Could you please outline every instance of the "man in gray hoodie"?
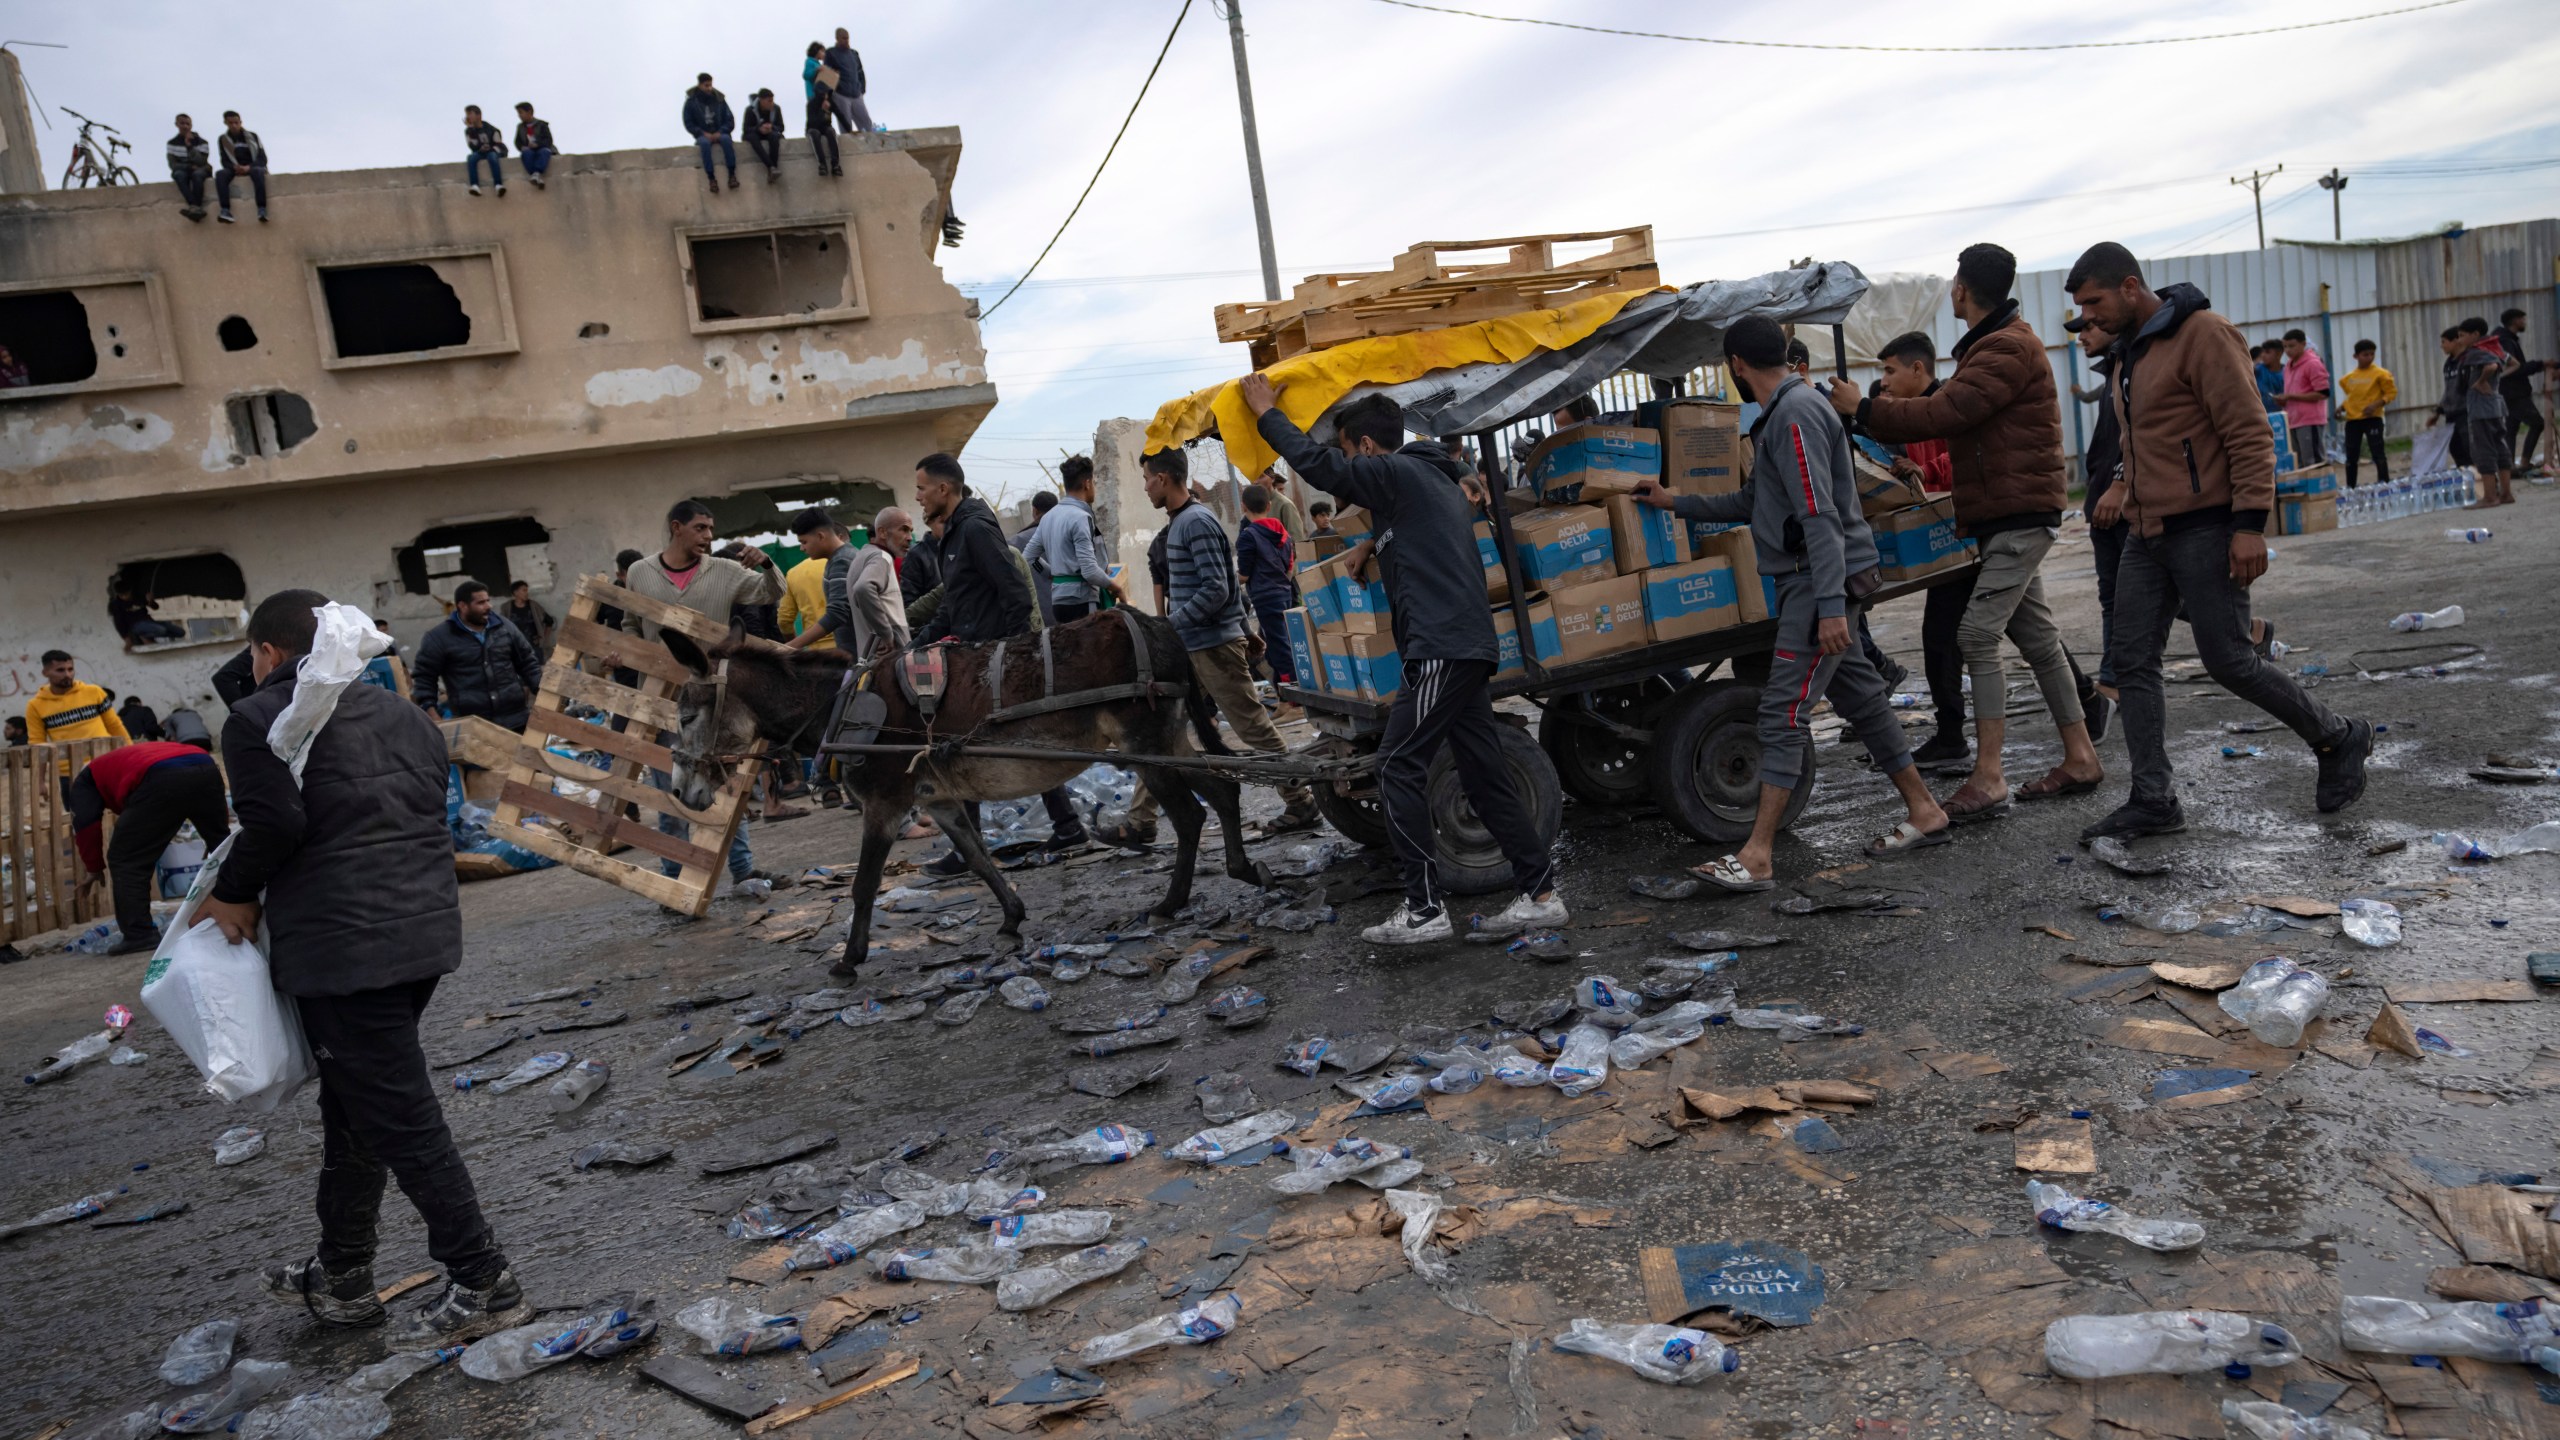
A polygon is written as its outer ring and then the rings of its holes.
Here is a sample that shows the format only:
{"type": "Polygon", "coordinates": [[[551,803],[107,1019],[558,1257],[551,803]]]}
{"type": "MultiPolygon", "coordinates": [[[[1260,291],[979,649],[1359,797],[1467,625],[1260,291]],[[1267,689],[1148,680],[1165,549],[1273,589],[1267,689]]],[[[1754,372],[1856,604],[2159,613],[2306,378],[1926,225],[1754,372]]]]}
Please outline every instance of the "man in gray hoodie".
{"type": "Polygon", "coordinates": [[[1701,879],[1732,892],[1774,888],[1773,844],[1792,791],[1807,778],[1810,711],[1825,696],[1865,742],[1879,769],[1889,776],[1908,807],[1908,819],[1867,848],[1877,855],[1945,842],[1949,820],[1916,771],[1884,682],[1854,642],[1856,594],[1879,563],[1871,531],[1862,516],[1845,430],[1829,402],[1787,367],[1787,338],[1775,321],[1748,314],[1725,335],[1726,360],[1746,398],[1761,398],[1764,407],[1752,430],[1755,460],[1749,484],[1737,493],[1715,496],[1673,495],[1649,480],[1639,483],[1639,499],[1693,521],[1750,522],[1759,573],[1775,581],[1778,630],[1759,716],[1761,795],[1752,835],[1737,852],[1692,869],[1701,879]]]}

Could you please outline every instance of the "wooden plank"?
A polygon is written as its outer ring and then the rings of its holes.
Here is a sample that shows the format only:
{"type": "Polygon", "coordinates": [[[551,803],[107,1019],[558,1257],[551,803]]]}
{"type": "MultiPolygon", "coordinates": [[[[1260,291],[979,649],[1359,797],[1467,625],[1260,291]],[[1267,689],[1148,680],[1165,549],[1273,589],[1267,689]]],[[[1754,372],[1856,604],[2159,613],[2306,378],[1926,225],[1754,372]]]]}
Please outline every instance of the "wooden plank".
{"type": "Polygon", "coordinates": [[[543,678],[543,694],[574,703],[590,705],[664,731],[679,728],[681,718],[676,704],[555,661],[546,666],[543,678]]]}
{"type": "Polygon", "coordinates": [[[659,643],[598,625],[594,620],[572,616],[560,622],[559,645],[590,655],[614,654],[622,667],[679,685],[691,679],[693,674],[659,643]]]}
{"type": "Polygon", "coordinates": [[[524,757],[542,757],[539,763],[558,778],[592,788],[612,798],[633,804],[652,814],[672,815],[694,825],[717,827],[725,823],[719,813],[693,810],[674,798],[668,791],[577,763],[528,746],[521,749],[517,774],[537,763],[524,757]]]}
{"type": "Polygon", "coordinates": [[[444,733],[449,760],[487,770],[502,770],[512,763],[520,738],[516,733],[481,716],[463,716],[441,722],[439,728],[444,733]]]}
{"type": "Polygon", "coordinates": [[[881,1362],[887,1368],[885,1373],[816,1401],[771,1413],[747,1423],[744,1432],[750,1436],[760,1436],[772,1430],[827,1411],[854,1399],[916,1375],[921,1371],[921,1363],[910,1355],[891,1354],[881,1362]]]}
{"type": "Polygon", "coordinates": [[[673,754],[667,747],[639,737],[628,731],[616,732],[608,727],[578,720],[538,704],[529,711],[526,729],[529,734],[537,732],[554,736],[582,749],[592,748],[659,771],[671,770],[674,762],[673,754]]]}
{"type": "Polygon", "coordinates": [[[519,809],[557,821],[574,822],[591,828],[597,839],[593,848],[604,849],[621,842],[686,866],[709,870],[722,859],[694,844],[660,832],[651,824],[630,822],[616,810],[608,811],[509,779],[501,786],[501,797],[519,809]]]}
{"type": "Polygon", "coordinates": [[[616,607],[647,622],[677,631],[705,644],[715,643],[727,639],[731,626],[693,609],[648,597],[614,584],[602,575],[591,575],[582,578],[576,593],[580,597],[616,607]]]}
{"type": "Polygon", "coordinates": [[[491,833],[538,854],[545,855],[578,872],[601,879],[681,913],[700,914],[699,905],[707,905],[708,890],[697,896],[691,888],[658,873],[654,867],[638,866],[573,845],[550,830],[492,819],[487,828],[491,833]]]}

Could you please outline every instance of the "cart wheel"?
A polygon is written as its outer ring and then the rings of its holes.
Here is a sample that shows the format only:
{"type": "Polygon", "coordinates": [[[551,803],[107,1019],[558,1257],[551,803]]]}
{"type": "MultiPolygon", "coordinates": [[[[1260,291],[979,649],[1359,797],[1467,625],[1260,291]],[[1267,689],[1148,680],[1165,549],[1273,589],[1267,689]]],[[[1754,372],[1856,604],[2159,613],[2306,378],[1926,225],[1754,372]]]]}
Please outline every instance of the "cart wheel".
{"type": "MultiPolygon", "coordinates": [[[[1693,684],[1674,700],[1654,730],[1650,776],[1655,796],[1668,819],[1691,836],[1713,843],[1737,843],[1748,838],[1757,812],[1762,748],[1756,727],[1761,688],[1736,679],[1693,684]]],[[[1810,769],[1790,799],[1782,824],[1792,826],[1810,800],[1815,778],[1810,769]]]]}
{"type": "MultiPolygon", "coordinates": [[[[1450,749],[1444,747],[1432,762],[1426,780],[1426,797],[1432,817],[1441,881],[1452,894],[1469,895],[1496,892],[1510,886],[1513,872],[1497,841],[1468,803],[1450,749]]],[[[1498,722],[1503,754],[1539,845],[1552,846],[1561,827],[1561,795],[1557,771],[1542,748],[1520,727],[1498,722]]]]}
{"type": "MultiPolygon", "coordinates": [[[[1600,805],[1628,805],[1646,800],[1652,783],[1646,762],[1646,744],[1619,736],[1578,716],[1579,700],[1569,696],[1550,701],[1539,724],[1539,742],[1554,766],[1564,792],[1585,803],[1600,805]]],[[[1654,677],[1639,684],[1610,689],[1589,696],[1592,712],[1620,723],[1644,728],[1673,691],[1668,682],[1654,677]]]]}
{"type": "Polygon", "coordinates": [[[1389,833],[1385,814],[1379,794],[1374,787],[1353,795],[1340,794],[1331,783],[1319,781],[1311,787],[1318,811],[1338,833],[1368,849],[1383,854],[1390,849],[1389,833]]]}

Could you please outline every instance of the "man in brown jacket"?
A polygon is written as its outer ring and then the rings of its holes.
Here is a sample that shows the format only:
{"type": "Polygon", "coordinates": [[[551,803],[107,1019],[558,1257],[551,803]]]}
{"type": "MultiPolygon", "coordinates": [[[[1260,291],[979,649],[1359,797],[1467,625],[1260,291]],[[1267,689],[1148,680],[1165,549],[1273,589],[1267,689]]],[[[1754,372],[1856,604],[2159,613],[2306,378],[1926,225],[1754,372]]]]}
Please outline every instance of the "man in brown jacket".
{"type": "Polygon", "coordinates": [[[2133,768],[2132,794],[2123,806],[2082,833],[2086,840],[2173,832],[2185,828],[2166,751],[2161,656],[2182,605],[2205,665],[2216,682],[2284,723],[2312,747],[2318,760],[2317,805],[2322,814],[2337,811],[2362,796],[2373,732],[2369,722],[2339,718],[2251,648],[2248,587],[2268,566],[2263,529],[2274,502],[2274,448],[2244,342],[2195,286],[2177,283],[2152,292],[2127,248],[2105,241],[2084,252],[2065,283],[2085,319],[2118,335],[2108,397],[2121,429],[2121,478],[2101,500],[2091,522],[2128,526],[2115,583],[2116,603],[2110,657],[2122,697],[2125,736],[2133,768]]]}
{"type": "Polygon", "coordinates": [[[1977,541],[1981,564],[1957,634],[1975,697],[1976,755],[1972,774],[1942,803],[1954,824],[1998,818],[2010,810],[2013,796],[2002,770],[2006,681],[2000,648],[2005,634],[2033,672],[2064,745],[2063,764],[2016,792],[2028,800],[2092,792],[2103,778],[2075,676],[2037,574],[2058,533],[2067,490],[2057,390],[2043,347],[2009,293],[2017,272],[2014,255],[1998,245],[1976,244],[1961,252],[1949,296],[1954,311],[1970,328],[1952,350],[1958,366],[1952,376],[1921,398],[1859,397],[1849,385],[1834,386],[1831,401],[1870,435],[1889,444],[1943,438],[1949,447],[1957,531],[1977,541]]]}

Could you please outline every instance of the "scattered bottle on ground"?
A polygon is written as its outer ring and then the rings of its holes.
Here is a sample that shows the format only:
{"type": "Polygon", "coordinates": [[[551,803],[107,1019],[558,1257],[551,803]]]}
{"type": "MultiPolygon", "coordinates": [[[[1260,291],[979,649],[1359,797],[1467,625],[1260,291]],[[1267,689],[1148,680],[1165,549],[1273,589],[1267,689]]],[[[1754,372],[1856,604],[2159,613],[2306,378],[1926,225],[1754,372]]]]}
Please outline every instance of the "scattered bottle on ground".
{"type": "Polygon", "coordinates": [[[887,1236],[921,1226],[927,1218],[922,1206],[910,1201],[901,1201],[847,1215],[805,1240],[786,1258],[786,1269],[793,1272],[811,1271],[845,1264],[887,1236]]]}
{"type": "Polygon", "coordinates": [[[1107,1238],[1113,1219],[1108,1211],[1086,1209],[1010,1215],[995,1220],[990,1226],[989,1243],[996,1248],[1016,1250],[1047,1245],[1093,1245],[1107,1238]]]}
{"type": "Polygon", "coordinates": [[[128,1045],[117,1045],[108,1057],[108,1063],[119,1067],[139,1065],[148,1061],[149,1053],[137,1051],[128,1045]]]}
{"type": "Polygon", "coordinates": [[[2294,1338],[2281,1327],[2229,1312],[2178,1310],[2102,1316],[2071,1316],[2051,1322],[2045,1337],[2045,1354],[2052,1372],[2069,1378],[2087,1380],[2148,1373],[2201,1373],[2233,1366],[2278,1366],[2300,1358],[2294,1338]]]}
{"type": "Polygon", "coordinates": [[[2309,1021],[2318,1015],[2330,991],[2326,978],[2279,955],[2256,962],[2244,974],[2239,982],[2219,995],[2218,1007],[2264,1044],[2284,1048],[2298,1046],[2309,1021]]]}
{"type": "Polygon", "coordinates": [[[1488,1058],[1493,1077],[1507,1086],[1523,1088],[1550,1084],[1550,1072],[1546,1064],[1523,1055],[1511,1046],[1505,1045],[1496,1048],[1488,1058]]]}
{"type": "Polygon", "coordinates": [[[47,1083],[63,1078],[79,1068],[105,1056],[118,1037],[119,1030],[111,1028],[92,1033],[54,1052],[50,1060],[39,1070],[24,1077],[27,1084],[34,1085],[47,1083]]]}
{"type": "Polygon", "coordinates": [[[675,1314],[676,1326],[695,1338],[703,1354],[734,1356],[800,1347],[802,1340],[796,1316],[779,1316],[760,1313],[736,1297],[719,1294],[697,1301],[675,1314]]]}
{"type": "Polygon", "coordinates": [[[1604,1085],[1608,1075],[1610,1034],[1597,1025],[1579,1022],[1568,1031],[1560,1055],[1551,1068],[1551,1080],[1566,1096],[1581,1096],[1604,1085]]]}
{"type": "Polygon", "coordinates": [[[238,1165],[261,1154],[265,1148],[266,1138],[262,1130],[247,1125],[237,1125],[226,1130],[217,1138],[213,1157],[216,1167],[226,1167],[238,1165]]]}
{"type": "Polygon", "coordinates": [[[1255,1113],[1260,1104],[1249,1083],[1239,1073],[1221,1072],[1199,1078],[1194,1084],[1204,1117],[1214,1125],[1222,1125],[1255,1113]]]}
{"type": "Polygon", "coordinates": [[[2462,625],[2466,619],[2463,607],[2457,604],[2430,612],[2408,612],[2391,619],[2390,629],[2396,632],[2409,632],[2446,629],[2462,625]]]}
{"type": "Polygon", "coordinates": [[[2340,903],[2342,932],[2349,938],[2371,948],[2384,948],[2398,944],[2401,938],[2401,916],[2394,904],[2366,897],[2352,897],[2340,903]]]}
{"type": "Polygon", "coordinates": [[[238,1329],[237,1322],[228,1318],[201,1323],[182,1333],[173,1340],[159,1367],[160,1378],[168,1384],[179,1386],[200,1385],[218,1376],[229,1366],[238,1329]]]}
{"type": "Polygon", "coordinates": [[[120,1186],[112,1190],[91,1194],[47,1209],[19,1221],[0,1226],[0,1240],[22,1232],[90,1217],[101,1213],[112,1200],[126,1193],[129,1187],[120,1186]]]}
{"type": "Polygon", "coordinates": [[[2340,1421],[2304,1416],[2277,1402],[2224,1400],[2220,1409],[2224,1419],[2255,1440],[2383,1440],[2375,1432],[2340,1421]]]}
{"type": "Polygon", "coordinates": [[[280,1361],[243,1360],[234,1365],[222,1386],[184,1398],[162,1409],[159,1419],[163,1430],[183,1434],[207,1433],[227,1429],[234,1417],[285,1384],[290,1377],[291,1365],[280,1361]]]}
{"type": "Polygon", "coordinates": [[[1241,1029],[1259,1023],[1268,1017],[1268,1000],[1262,993],[1248,986],[1238,985],[1221,991],[1207,1004],[1207,1013],[1228,1029],[1241,1029]]]}
{"type": "MultiPolygon", "coordinates": [[[[509,1382],[609,1343],[636,1323],[631,1296],[615,1295],[596,1307],[567,1320],[548,1319],[495,1334],[471,1344],[462,1357],[461,1370],[476,1379],[495,1382],[509,1382]]],[[[655,1320],[640,1317],[653,1328],[655,1320]]]]}
{"type": "Polygon", "coordinates": [[[2194,1248],[2204,1240],[2204,1228],[2192,1222],[2133,1218],[2103,1201],[2080,1197],[2054,1184],[2030,1181],[2025,1190],[2040,1223],[2069,1231],[2109,1233],[2148,1249],[2167,1252],[2194,1248]]]}
{"type": "Polygon", "coordinates": [[[578,1061],[549,1086],[550,1107],[554,1113],[565,1113],[576,1109],[604,1087],[609,1078],[610,1070],[606,1062],[591,1058],[578,1061]]]}
{"type": "Polygon", "coordinates": [[[1398,1075],[1339,1081],[1337,1087],[1361,1100],[1366,1110],[1373,1112],[1385,1112],[1401,1108],[1417,1101],[1425,1086],[1425,1077],[1412,1073],[1398,1075]]]}
{"type": "Polygon", "coordinates": [[[1054,1261],[1006,1274],[997,1281],[997,1300],[1001,1309],[1018,1312],[1043,1305],[1077,1286],[1116,1274],[1140,1258],[1149,1246],[1143,1238],[1131,1238],[1072,1251],[1054,1261]]]}
{"type": "Polygon", "coordinates": [[[1125,1161],[1154,1144],[1153,1132],[1115,1124],[1105,1124],[1061,1142],[1025,1147],[1013,1157],[1017,1163],[1026,1165],[1065,1160],[1088,1164],[1111,1164],[1125,1161]]]}
{"type": "Polygon", "coordinates": [[[237,1427],[238,1440],[371,1440],[387,1431],[394,1419],[387,1405],[379,1396],[316,1391],[294,1396],[282,1404],[263,1407],[248,1414],[237,1427]]]}
{"type": "Polygon", "coordinates": [[[1020,1011],[1033,1012],[1044,1010],[1050,1002],[1050,994],[1038,981],[1026,975],[1007,979],[999,988],[999,996],[1005,1005],[1020,1011]]]}
{"type": "Polygon", "coordinates": [[[1487,1076],[1487,1070],[1473,1061],[1458,1061],[1444,1067],[1427,1082],[1432,1092],[1449,1095],[1466,1094],[1480,1087],[1487,1076]]]}
{"type": "Polygon", "coordinates": [[[1610,1042],[1606,1050],[1609,1064],[1621,1070],[1635,1070],[1672,1050],[1701,1038],[1704,1033],[1704,1021],[1698,1021],[1657,1030],[1629,1029],[1610,1042]]]}
{"type": "Polygon", "coordinates": [[[1611,1360],[1629,1367],[1642,1377],[1667,1384],[1693,1385],[1715,1374],[1731,1373],[1740,1367],[1739,1352],[1699,1330],[1662,1324],[1615,1324],[1577,1317],[1566,1334],[1553,1338],[1556,1350],[1611,1360]]]}
{"type": "Polygon", "coordinates": [[[1075,1353],[1076,1364],[1090,1367],[1166,1346],[1202,1345],[1234,1330],[1241,1317],[1241,1304],[1232,1293],[1225,1293],[1175,1313],[1159,1316],[1132,1327],[1084,1342],[1075,1353]]]}
{"type": "Polygon", "coordinates": [[[2349,1349],[2381,1353],[2468,1357],[2519,1364],[2533,1363],[2535,1349],[2560,1345],[2560,1307],[2536,1300],[2507,1303],[2477,1302],[2427,1303],[2389,1297],[2350,1295],[2342,1299],[2341,1339],[2349,1349]]]}
{"type": "Polygon", "coordinates": [[[2202,923],[2202,913],[2192,904],[2176,902],[2163,906],[2154,906],[2128,899],[2100,906],[2098,917],[2107,923],[2130,923],[2162,934],[2180,934],[2196,930],[2202,923]]]}
{"type": "Polygon", "coordinates": [[[1613,977],[1596,975],[1583,978],[1575,987],[1576,1006],[1594,1022],[1612,1029],[1619,1029],[1633,1023],[1642,1012],[1643,996],[1623,986],[1613,977]]]}
{"type": "MultiPolygon", "coordinates": [[[[547,1051],[534,1055],[498,1079],[486,1083],[486,1088],[493,1093],[503,1093],[546,1078],[570,1066],[573,1056],[567,1051],[547,1051]]],[[[456,1077],[457,1089],[481,1088],[481,1082],[473,1078],[471,1071],[456,1077]]]]}
{"type": "Polygon", "coordinates": [[[989,1284],[1019,1269],[1025,1258],[1020,1250],[976,1245],[876,1250],[870,1259],[875,1270],[884,1280],[971,1284],[989,1284]]]}
{"type": "Polygon", "coordinates": [[[1294,1148],[1291,1152],[1293,1172],[1273,1178],[1269,1188],[1284,1194],[1316,1194],[1336,1183],[1412,1158],[1409,1147],[1384,1145],[1360,1137],[1345,1136],[1323,1149],[1294,1148]]]}
{"type": "Polygon", "coordinates": [[[121,940],[121,930],[114,921],[106,921],[90,926],[73,939],[66,948],[71,952],[86,955],[104,955],[121,940]]]}
{"type": "Polygon", "coordinates": [[[461,1344],[433,1349],[394,1353],[359,1370],[335,1387],[343,1394],[385,1396],[419,1373],[459,1358],[466,1347],[461,1344]]]}
{"type": "Polygon", "coordinates": [[[2443,533],[2447,540],[2465,543],[2485,543],[2493,538],[2493,532],[2487,528],[2472,527],[2470,528],[2447,528],[2443,533]]]}

